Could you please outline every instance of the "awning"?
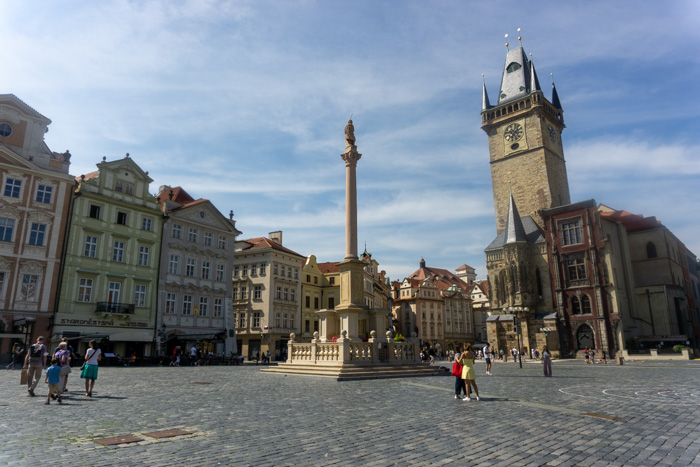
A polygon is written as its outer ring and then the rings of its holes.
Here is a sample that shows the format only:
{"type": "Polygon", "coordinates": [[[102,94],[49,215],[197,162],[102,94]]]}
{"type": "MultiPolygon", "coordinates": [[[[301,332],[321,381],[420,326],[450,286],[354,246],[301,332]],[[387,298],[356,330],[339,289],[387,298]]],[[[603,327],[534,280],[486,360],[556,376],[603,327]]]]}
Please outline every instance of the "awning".
{"type": "Polygon", "coordinates": [[[144,342],[153,342],[153,333],[146,331],[127,331],[125,332],[115,333],[109,335],[109,341],[121,341],[144,342]]]}

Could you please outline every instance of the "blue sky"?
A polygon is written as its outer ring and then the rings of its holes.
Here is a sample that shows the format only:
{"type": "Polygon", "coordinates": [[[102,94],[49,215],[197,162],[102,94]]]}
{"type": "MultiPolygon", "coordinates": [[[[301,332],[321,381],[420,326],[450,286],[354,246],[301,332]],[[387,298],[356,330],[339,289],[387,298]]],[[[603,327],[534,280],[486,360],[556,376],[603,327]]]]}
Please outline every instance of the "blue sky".
{"type": "Polygon", "coordinates": [[[315,254],[320,262],[341,260],[344,253],[344,126],[352,113],[361,160],[358,165],[358,237],[393,280],[400,280],[415,270],[422,256],[428,265],[452,270],[465,263],[475,267],[480,279],[485,278],[484,249],[496,235],[486,136],[480,128],[482,72],[493,101],[497,94],[506,51],[504,33],[514,42],[520,27],[526,53],[531,53],[544,88],[553,72],[568,124],[563,137],[572,201],[594,198],[597,202],[660,219],[696,254],[700,254],[700,222],[697,195],[700,178],[700,101],[697,83],[700,78],[700,2],[609,1],[574,2],[350,1],[44,1],[4,0],[0,21],[0,41],[3,45],[0,93],[13,93],[53,121],[45,140],[53,151],[72,151],[71,174],[89,173],[104,156],[113,161],[127,153],[154,178],[151,193],[164,184],[181,186],[194,196],[211,199],[223,214],[233,210],[244,239],[283,229],[284,245],[304,255],[315,254]]]}

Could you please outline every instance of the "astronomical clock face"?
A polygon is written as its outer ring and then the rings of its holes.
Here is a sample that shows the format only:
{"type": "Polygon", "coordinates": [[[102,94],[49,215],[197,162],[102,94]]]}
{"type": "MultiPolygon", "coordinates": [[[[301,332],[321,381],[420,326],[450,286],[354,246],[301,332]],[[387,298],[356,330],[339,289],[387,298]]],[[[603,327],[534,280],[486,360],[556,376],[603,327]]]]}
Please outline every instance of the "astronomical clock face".
{"type": "Polygon", "coordinates": [[[522,126],[518,123],[513,123],[506,127],[504,133],[504,137],[506,141],[510,142],[514,142],[518,141],[523,137],[524,131],[522,126]]]}

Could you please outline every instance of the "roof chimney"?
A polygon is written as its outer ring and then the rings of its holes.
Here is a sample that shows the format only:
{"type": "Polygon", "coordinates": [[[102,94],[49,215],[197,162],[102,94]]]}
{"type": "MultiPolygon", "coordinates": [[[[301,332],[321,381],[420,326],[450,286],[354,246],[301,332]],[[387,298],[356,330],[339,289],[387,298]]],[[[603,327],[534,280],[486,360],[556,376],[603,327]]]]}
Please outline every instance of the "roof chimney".
{"type": "Polygon", "coordinates": [[[267,235],[269,235],[269,239],[281,245],[283,244],[282,242],[283,232],[280,230],[278,231],[271,232],[267,235]]]}
{"type": "Polygon", "coordinates": [[[422,257],[420,261],[419,265],[420,263],[420,268],[425,268],[426,266],[425,260],[422,257]]]}

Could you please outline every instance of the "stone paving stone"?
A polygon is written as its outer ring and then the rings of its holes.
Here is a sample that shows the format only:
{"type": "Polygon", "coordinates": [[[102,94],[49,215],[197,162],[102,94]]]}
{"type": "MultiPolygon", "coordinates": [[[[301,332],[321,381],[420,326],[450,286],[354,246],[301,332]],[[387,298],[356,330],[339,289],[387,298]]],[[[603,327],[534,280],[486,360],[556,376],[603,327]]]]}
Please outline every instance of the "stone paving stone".
{"type": "Polygon", "coordinates": [[[691,465],[700,461],[700,403],[694,395],[700,362],[678,362],[599,367],[569,360],[554,363],[555,377],[544,380],[537,365],[523,364],[524,369],[496,362],[493,377],[477,377],[485,400],[466,402],[453,400],[453,378],[441,377],[339,382],[322,379],[262,374],[254,367],[204,367],[102,368],[91,400],[74,391],[67,394],[63,406],[41,404],[40,397],[28,399],[12,379],[0,371],[0,432],[3,436],[0,464],[36,465],[52,452],[60,462],[75,465],[275,465],[554,465],[638,465],[645,461],[666,465],[691,465]],[[93,438],[143,434],[177,428],[193,435],[106,448],[92,442],[93,438]],[[647,391],[650,371],[660,381],[658,394],[647,391]],[[581,413],[598,413],[624,419],[613,421],[585,416],[581,413]],[[664,397],[662,389],[672,386],[680,395],[674,398],[664,397]],[[212,385],[189,384],[206,381],[212,385]],[[63,430],[54,430],[59,422],[63,430]]]}

